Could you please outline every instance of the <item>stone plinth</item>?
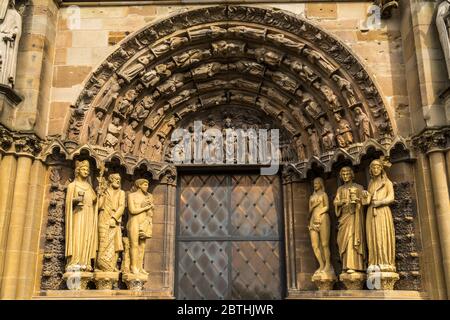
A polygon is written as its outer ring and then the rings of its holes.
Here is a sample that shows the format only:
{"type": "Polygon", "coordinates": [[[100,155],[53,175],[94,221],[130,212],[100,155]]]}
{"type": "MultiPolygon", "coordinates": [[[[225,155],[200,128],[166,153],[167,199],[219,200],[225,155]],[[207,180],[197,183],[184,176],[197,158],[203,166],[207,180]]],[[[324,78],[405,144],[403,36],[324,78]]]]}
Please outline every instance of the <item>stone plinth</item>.
{"type": "Polygon", "coordinates": [[[10,129],[14,129],[15,113],[15,109],[20,102],[22,101],[22,97],[14,90],[8,86],[0,83],[0,124],[1,124],[10,129]]]}
{"type": "Polygon", "coordinates": [[[119,272],[107,272],[97,271],[95,272],[94,273],[94,281],[97,289],[100,290],[112,290],[113,288],[117,283],[119,279],[119,272]]]}
{"type": "Polygon", "coordinates": [[[363,289],[364,284],[366,280],[366,274],[364,273],[359,272],[355,272],[353,273],[342,273],[339,277],[340,280],[344,285],[347,290],[359,290],[363,289]]]}
{"type": "Polygon", "coordinates": [[[422,300],[429,299],[428,295],[422,292],[417,291],[397,290],[338,290],[308,291],[290,291],[287,299],[303,299],[326,300],[422,300]]]}
{"type": "Polygon", "coordinates": [[[317,273],[312,276],[312,282],[317,286],[318,290],[322,291],[323,290],[332,290],[335,282],[336,282],[337,278],[335,274],[333,273],[317,273]]]}
{"type": "Polygon", "coordinates": [[[163,300],[171,299],[175,299],[172,289],[155,289],[149,290],[147,289],[142,291],[122,290],[81,290],[77,291],[63,290],[50,290],[38,292],[32,299],[41,300],[84,300],[82,299],[91,300],[103,300],[107,299],[118,300],[127,300],[134,299],[138,300],[145,299],[143,300],[165,299],[163,300]]]}
{"type": "Polygon", "coordinates": [[[87,272],[75,271],[73,272],[68,272],[64,273],[63,278],[66,282],[67,288],[70,290],[87,290],[87,287],[90,281],[92,281],[93,277],[93,273],[91,272],[87,272]]]}
{"type": "Polygon", "coordinates": [[[371,272],[367,274],[367,284],[369,288],[369,289],[376,290],[394,290],[394,286],[397,281],[399,280],[399,276],[398,273],[392,272],[371,272]]]}
{"type": "Polygon", "coordinates": [[[123,274],[122,278],[123,282],[125,282],[126,285],[129,290],[138,291],[142,291],[145,283],[146,283],[148,279],[148,275],[139,274],[127,273],[128,274],[123,274]]]}

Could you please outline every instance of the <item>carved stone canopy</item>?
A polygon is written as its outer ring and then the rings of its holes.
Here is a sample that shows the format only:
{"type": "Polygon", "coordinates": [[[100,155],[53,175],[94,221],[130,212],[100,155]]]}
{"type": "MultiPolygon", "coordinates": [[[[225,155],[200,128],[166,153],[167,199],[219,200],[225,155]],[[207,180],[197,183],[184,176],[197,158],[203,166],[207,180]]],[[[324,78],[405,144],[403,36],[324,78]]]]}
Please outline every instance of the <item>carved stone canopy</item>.
{"type": "Polygon", "coordinates": [[[307,21],[280,10],[229,5],[204,8],[184,12],[141,29],[125,39],[100,67],[91,74],[75,104],[64,136],[65,146],[72,150],[87,144],[105,157],[116,152],[127,161],[136,163],[142,159],[153,161],[170,161],[163,156],[170,145],[170,136],[173,130],[203,114],[221,110],[222,119],[217,121],[226,121],[225,112],[238,119],[242,110],[254,110],[255,114],[271,119],[270,125],[284,129],[285,139],[297,153],[289,162],[318,160],[327,162],[338,152],[354,156],[369,145],[386,149],[392,141],[393,131],[384,103],[375,85],[356,57],[340,42],[307,21]]]}

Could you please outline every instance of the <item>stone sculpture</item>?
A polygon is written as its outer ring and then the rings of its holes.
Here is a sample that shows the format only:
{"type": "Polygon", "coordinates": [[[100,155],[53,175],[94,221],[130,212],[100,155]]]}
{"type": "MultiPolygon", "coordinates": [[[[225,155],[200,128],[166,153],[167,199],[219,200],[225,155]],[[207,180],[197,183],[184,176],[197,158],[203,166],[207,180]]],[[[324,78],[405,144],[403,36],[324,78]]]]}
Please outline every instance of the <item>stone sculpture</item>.
{"type": "Polygon", "coordinates": [[[436,25],[445,59],[447,70],[447,76],[450,80],[450,48],[449,29],[450,25],[448,20],[450,13],[450,0],[444,0],[439,4],[436,15],[436,25]]]}
{"type": "Polygon", "coordinates": [[[355,123],[359,130],[359,133],[360,141],[363,142],[371,138],[371,127],[370,120],[360,107],[356,107],[354,111],[355,111],[355,123]]]}
{"type": "Polygon", "coordinates": [[[22,18],[15,8],[15,1],[11,0],[7,1],[3,0],[1,5],[0,28],[0,83],[11,87],[12,88],[14,87],[16,72],[18,48],[22,30],[22,18]]]}

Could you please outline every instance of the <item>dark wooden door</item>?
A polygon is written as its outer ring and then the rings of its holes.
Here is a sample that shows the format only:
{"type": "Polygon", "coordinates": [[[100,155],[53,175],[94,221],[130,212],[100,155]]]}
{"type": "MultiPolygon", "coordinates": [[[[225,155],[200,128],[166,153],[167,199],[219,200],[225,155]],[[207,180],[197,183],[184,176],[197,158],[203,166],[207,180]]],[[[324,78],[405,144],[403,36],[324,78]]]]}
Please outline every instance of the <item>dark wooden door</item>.
{"type": "Polygon", "coordinates": [[[280,182],[278,176],[242,175],[181,175],[179,181],[178,191],[177,230],[177,266],[176,293],[178,299],[280,299],[283,293],[282,286],[282,233],[281,229],[282,205],[280,194],[280,182]]]}

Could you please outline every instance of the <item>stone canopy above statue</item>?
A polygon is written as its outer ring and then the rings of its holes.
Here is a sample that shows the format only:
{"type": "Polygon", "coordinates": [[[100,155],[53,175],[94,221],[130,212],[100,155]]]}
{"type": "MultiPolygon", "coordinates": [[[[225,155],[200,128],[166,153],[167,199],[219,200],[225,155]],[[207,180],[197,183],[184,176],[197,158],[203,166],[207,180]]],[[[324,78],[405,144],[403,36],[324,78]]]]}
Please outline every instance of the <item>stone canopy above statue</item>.
{"type": "MultiPolygon", "coordinates": [[[[91,75],[73,107],[64,139],[65,147],[70,151],[85,145],[105,156],[115,154],[136,164],[140,159],[170,162],[171,133],[183,123],[196,118],[201,113],[210,113],[219,107],[223,118],[215,120],[225,123],[227,117],[240,119],[239,110],[254,110],[268,119],[271,128],[283,128],[286,143],[293,148],[288,162],[321,162],[325,166],[338,152],[356,160],[370,145],[378,149],[389,149],[393,140],[393,129],[381,96],[368,74],[343,44],[310,23],[281,11],[237,6],[221,6],[199,9],[179,14],[176,19],[169,19],[144,28],[125,39],[117,50],[91,75]]],[[[257,122],[250,125],[257,128],[257,122]]]]}

